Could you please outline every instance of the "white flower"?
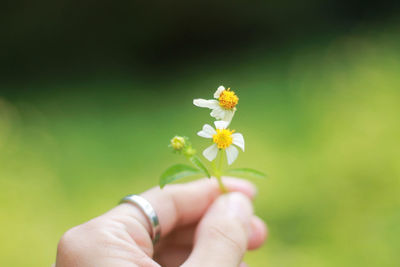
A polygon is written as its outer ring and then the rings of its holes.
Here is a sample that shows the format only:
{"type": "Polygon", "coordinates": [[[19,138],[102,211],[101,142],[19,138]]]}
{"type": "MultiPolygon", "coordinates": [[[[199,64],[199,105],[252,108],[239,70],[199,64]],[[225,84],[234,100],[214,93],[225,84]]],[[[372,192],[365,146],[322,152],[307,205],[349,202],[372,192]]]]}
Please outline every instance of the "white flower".
{"type": "Polygon", "coordinates": [[[238,149],[234,145],[238,146],[240,148],[244,151],[245,145],[243,135],[239,133],[233,133],[236,131],[227,129],[229,123],[225,121],[216,121],[214,122],[216,129],[211,126],[207,124],[204,125],[202,130],[197,133],[200,137],[208,138],[213,140],[214,144],[207,148],[203,151],[203,155],[207,160],[212,161],[216,158],[219,149],[225,149],[227,157],[228,164],[231,165],[236,159],[238,155],[238,149]]]}
{"type": "Polygon", "coordinates": [[[236,106],[238,103],[239,98],[237,96],[234,92],[230,90],[230,88],[226,89],[220,85],[214,94],[214,99],[207,100],[203,99],[194,99],[193,104],[199,107],[202,107],[212,109],[211,116],[219,120],[228,121],[226,122],[230,123],[233,117],[236,110],[236,106]]]}

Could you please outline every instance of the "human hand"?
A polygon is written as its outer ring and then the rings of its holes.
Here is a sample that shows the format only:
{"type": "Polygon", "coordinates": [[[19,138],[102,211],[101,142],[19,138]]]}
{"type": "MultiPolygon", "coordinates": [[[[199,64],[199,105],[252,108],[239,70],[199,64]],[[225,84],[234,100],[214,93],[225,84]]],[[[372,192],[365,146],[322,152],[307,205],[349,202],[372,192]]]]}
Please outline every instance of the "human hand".
{"type": "Polygon", "coordinates": [[[229,191],[236,192],[220,195],[217,183],[213,180],[206,179],[184,184],[171,185],[161,190],[156,187],[140,195],[149,201],[157,213],[162,231],[160,242],[153,247],[150,235],[151,229],[146,217],[139,208],[129,203],[121,204],[106,213],[83,224],[68,230],[62,237],[59,243],[57,252],[56,267],[85,266],[111,266],[115,267],[136,266],[153,267],[160,266],[169,267],[178,266],[191,267],[204,266],[211,267],[215,266],[222,267],[245,266],[242,262],[243,256],[247,249],[255,249],[261,246],[266,237],[266,230],[265,225],[259,217],[254,216],[251,201],[255,194],[256,190],[252,184],[243,180],[232,178],[225,178],[224,183],[229,191]]]}

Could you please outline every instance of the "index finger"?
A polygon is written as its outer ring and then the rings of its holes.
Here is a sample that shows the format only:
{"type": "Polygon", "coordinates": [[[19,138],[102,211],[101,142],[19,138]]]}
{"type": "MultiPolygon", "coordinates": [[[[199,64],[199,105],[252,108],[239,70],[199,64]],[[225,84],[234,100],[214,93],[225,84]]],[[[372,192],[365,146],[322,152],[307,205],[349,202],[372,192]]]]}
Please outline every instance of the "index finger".
{"type": "MultiPolygon", "coordinates": [[[[181,184],[170,185],[162,189],[156,187],[144,192],[141,196],[148,200],[156,212],[161,226],[161,235],[165,236],[178,226],[190,224],[198,222],[208,208],[212,203],[221,193],[215,179],[203,179],[198,181],[181,184]]],[[[146,218],[140,210],[134,206],[128,203],[117,206],[108,213],[118,216],[118,214],[137,219],[148,232],[152,232],[150,226],[146,218]]],[[[251,183],[242,179],[232,178],[224,178],[223,181],[228,190],[241,192],[251,198],[253,198],[256,192],[255,186],[251,183]]],[[[132,233],[132,227],[138,227],[130,223],[130,220],[126,220],[127,231],[132,233]]]]}
{"type": "MultiPolygon", "coordinates": [[[[159,218],[160,224],[163,232],[162,235],[166,235],[177,226],[191,224],[200,220],[200,219],[212,203],[221,193],[215,179],[204,179],[190,183],[173,185],[164,189],[154,188],[142,194],[153,206],[159,218]]],[[[253,198],[256,192],[255,186],[251,183],[244,180],[233,178],[225,178],[224,183],[229,191],[238,191],[246,194],[249,198],[253,198]]]]}

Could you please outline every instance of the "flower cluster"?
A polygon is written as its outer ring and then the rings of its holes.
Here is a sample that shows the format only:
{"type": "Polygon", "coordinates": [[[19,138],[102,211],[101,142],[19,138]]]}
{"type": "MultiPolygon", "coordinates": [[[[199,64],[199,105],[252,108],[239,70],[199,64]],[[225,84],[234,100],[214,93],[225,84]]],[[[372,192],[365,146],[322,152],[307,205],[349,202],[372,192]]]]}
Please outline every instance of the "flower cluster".
{"type": "Polygon", "coordinates": [[[208,177],[215,176],[219,183],[221,191],[227,192],[222,182],[221,176],[224,174],[245,175],[263,177],[264,174],[255,170],[247,168],[224,170],[224,155],[226,155],[227,164],[230,165],[237,159],[239,153],[238,146],[244,153],[245,147],[244,138],[242,134],[228,128],[236,112],[239,99],[235,92],[220,85],[213,95],[215,99],[194,99],[193,104],[199,107],[211,109],[210,116],[217,120],[214,121],[215,128],[206,123],[196,135],[211,140],[212,144],[203,151],[203,156],[210,162],[211,167],[206,164],[196,155],[196,151],[192,146],[187,137],[176,136],[171,139],[171,146],[175,152],[185,155],[194,166],[179,164],[170,167],[161,175],[160,182],[160,186],[162,187],[171,182],[184,177],[200,175],[205,175],[208,177]],[[215,162],[219,154],[218,166],[215,162]]]}
{"type": "Polygon", "coordinates": [[[219,120],[214,122],[216,129],[207,124],[204,125],[202,130],[197,133],[199,136],[212,139],[214,144],[203,151],[203,156],[210,161],[212,161],[217,157],[218,150],[225,149],[228,163],[230,166],[236,159],[239,153],[235,145],[242,149],[244,152],[244,140],[243,135],[239,133],[235,133],[235,130],[231,130],[227,129],[233,118],[239,98],[237,96],[230,88],[226,89],[221,85],[214,94],[214,98],[219,100],[210,99],[212,100],[196,99],[193,101],[194,105],[212,109],[211,116],[219,120]]]}

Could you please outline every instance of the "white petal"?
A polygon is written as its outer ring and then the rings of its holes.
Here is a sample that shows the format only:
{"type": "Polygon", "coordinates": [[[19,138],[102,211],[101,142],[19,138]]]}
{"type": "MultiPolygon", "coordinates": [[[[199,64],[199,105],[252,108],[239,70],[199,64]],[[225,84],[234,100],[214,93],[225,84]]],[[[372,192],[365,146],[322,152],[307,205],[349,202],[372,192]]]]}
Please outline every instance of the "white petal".
{"type": "Polygon", "coordinates": [[[219,86],[214,94],[214,98],[218,99],[223,91],[225,90],[224,86],[219,86]]]}
{"type": "Polygon", "coordinates": [[[227,148],[226,149],[226,153],[227,157],[228,165],[230,165],[235,161],[237,157],[239,152],[237,148],[236,147],[231,145],[227,148]]]}
{"type": "Polygon", "coordinates": [[[212,161],[216,158],[218,152],[218,148],[216,144],[214,144],[204,150],[203,153],[203,155],[207,160],[212,161]]]}
{"type": "Polygon", "coordinates": [[[233,135],[232,133],[232,138],[233,144],[237,145],[238,147],[242,149],[243,152],[245,149],[245,144],[243,136],[241,133],[234,133],[233,135]]]}
{"type": "Polygon", "coordinates": [[[206,123],[203,127],[203,129],[197,133],[197,135],[205,138],[212,138],[215,133],[216,135],[216,132],[213,127],[207,124],[206,123]]]}
{"type": "Polygon", "coordinates": [[[212,110],[213,111],[209,114],[213,117],[220,120],[224,118],[225,114],[225,110],[219,106],[212,110]]]}
{"type": "Polygon", "coordinates": [[[225,114],[223,118],[221,119],[223,120],[229,123],[227,124],[229,125],[233,117],[236,110],[236,109],[232,110],[225,110],[225,114]]]}
{"type": "Polygon", "coordinates": [[[194,99],[193,102],[193,104],[199,107],[203,107],[207,108],[214,109],[218,107],[220,107],[218,101],[213,99],[209,100],[201,99],[194,99]]]}
{"type": "Polygon", "coordinates": [[[221,120],[219,121],[215,121],[214,123],[216,127],[216,129],[226,129],[229,124],[228,122],[221,120]]]}

